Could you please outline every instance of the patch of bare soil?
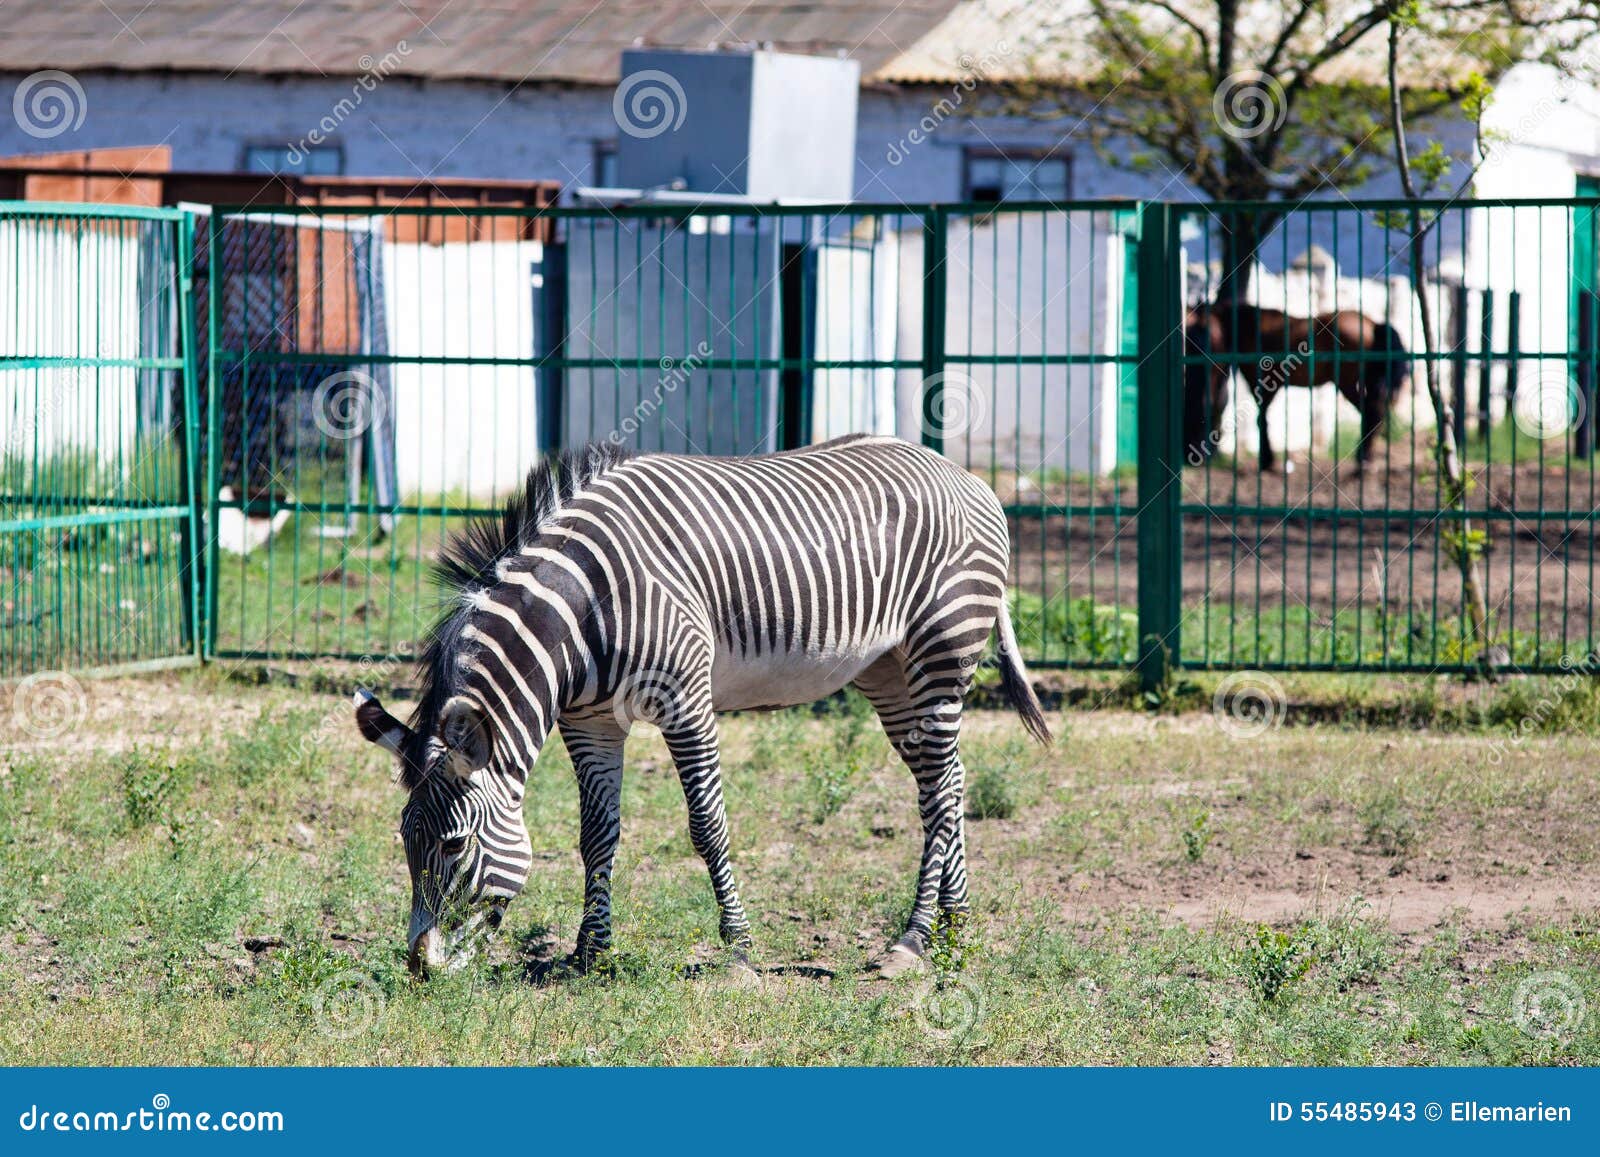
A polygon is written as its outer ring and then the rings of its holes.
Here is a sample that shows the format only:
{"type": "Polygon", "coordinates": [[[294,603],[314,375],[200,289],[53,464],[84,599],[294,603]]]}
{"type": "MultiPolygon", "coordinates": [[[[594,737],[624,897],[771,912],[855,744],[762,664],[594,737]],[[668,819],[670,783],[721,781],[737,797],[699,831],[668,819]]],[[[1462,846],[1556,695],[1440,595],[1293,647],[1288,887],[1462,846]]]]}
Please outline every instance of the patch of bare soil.
{"type": "MultiPolygon", "coordinates": [[[[1441,534],[1459,521],[1439,517],[1442,490],[1427,446],[1401,439],[1379,445],[1366,472],[1303,453],[1289,456],[1290,472],[1259,473],[1253,460],[1234,465],[1217,462],[1184,471],[1183,590],[1185,604],[1256,600],[1258,587],[1266,607],[1307,607],[1320,615],[1349,608],[1358,597],[1368,607],[1385,604],[1392,613],[1455,614],[1460,608],[1460,583],[1441,544],[1441,534]]],[[[1597,527],[1588,514],[1600,504],[1600,473],[1561,461],[1473,464],[1469,508],[1478,515],[1472,526],[1487,532],[1484,566],[1489,601],[1506,629],[1558,633],[1563,616],[1569,621],[1568,637],[1591,637],[1596,626],[1597,527]]],[[[1127,480],[1074,478],[1040,486],[1034,476],[1004,473],[993,481],[1004,502],[1074,510],[1013,519],[1013,580],[1025,590],[1131,604],[1137,597],[1137,485],[1127,480]]]]}

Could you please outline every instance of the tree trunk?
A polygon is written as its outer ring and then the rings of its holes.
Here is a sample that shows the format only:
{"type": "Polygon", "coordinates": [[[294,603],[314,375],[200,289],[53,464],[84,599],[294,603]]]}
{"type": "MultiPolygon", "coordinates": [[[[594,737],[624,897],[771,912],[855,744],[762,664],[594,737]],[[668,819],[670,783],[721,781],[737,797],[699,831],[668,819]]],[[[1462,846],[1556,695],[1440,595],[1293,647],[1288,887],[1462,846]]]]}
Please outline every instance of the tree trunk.
{"type": "MultiPolygon", "coordinates": [[[[1408,211],[1409,276],[1418,303],[1423,347],[1425,380],[1436,420],[1436,460],[1444,482],[1446,507],[1460,512],[1456,542],[1446,541],[1447,552],[1455,559],[1461,574],[1463,602],[1481,665],[1492,674],[1497,663],[1491,647],[1485,594],[1468,511],[1465,474],[1455,436],[1455,419],[1452,405],[1440,385],[1438,367],[1433,356],[1436,345],[1431,303],[1424,282],[1425,235],[1431,225],[1415,207],[1408,211]]],[[[1400,23],[1391,18],[1388,48],[1388,74],[1397,166],[1406,197],[1415,201],[1418,195],[1409,162],[1397,68],[1400,23]]]]}

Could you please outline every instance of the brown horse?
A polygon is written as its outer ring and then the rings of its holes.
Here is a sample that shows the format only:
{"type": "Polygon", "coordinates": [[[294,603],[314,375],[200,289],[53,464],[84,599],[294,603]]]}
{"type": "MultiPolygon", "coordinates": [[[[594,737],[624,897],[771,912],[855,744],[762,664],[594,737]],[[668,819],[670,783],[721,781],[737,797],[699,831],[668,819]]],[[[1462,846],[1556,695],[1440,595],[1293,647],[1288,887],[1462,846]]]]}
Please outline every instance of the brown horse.
{"type": "Polygon", "coordinates": [[[1188,465],[1199,465],[1211,457],[1218,443],[1221,418],[1227,406],[1227,388],[1230,366],[1210,360],[1212,353],[1225,352],[1222,323],[1210,306],[1203,305],[1187,310],[1184,329],[1185,345],[1184,353],[1195,360],[1184,366],[1184,406],[1183,423],[1185,454],[1188,465]]]}
{"type": "MultiPolygon", "coordinates": [[[[1186,408],[1185,431],[1202,433],[1207,456],[1226,406],[1226,381],[1230,364],[1244,377],[1258,406],[1259,469],[1275,470],[1276,458],[1268,434],[1268,413],[1273,398],[1286,386],[1306,387],[1332,382],[1361,415],[1361,432],[1356,451],[1356,469],[1363,469],[1371,454],[1371,445],[1406,381],[1408,353],[1395,328],[1352,310],[1342,310],[1307,319],[1240,302],[1221,302],[1189,311],[1185,325],[1186,353],[1195,354],[1204,345],[1206,352],[1241,355],[1231,362],[1190,366],[1185,376],[1186,408]]],[[[1195,462],[1196,445],[1192,440],[1186,451],[1195,462]]]]}

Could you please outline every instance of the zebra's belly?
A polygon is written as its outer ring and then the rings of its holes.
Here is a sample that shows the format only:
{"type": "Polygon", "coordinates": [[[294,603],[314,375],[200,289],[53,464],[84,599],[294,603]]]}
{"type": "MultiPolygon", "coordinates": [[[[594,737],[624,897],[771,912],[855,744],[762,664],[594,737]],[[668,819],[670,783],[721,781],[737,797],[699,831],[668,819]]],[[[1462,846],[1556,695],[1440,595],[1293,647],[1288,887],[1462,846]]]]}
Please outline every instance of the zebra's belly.
{"type": "Polygon", "coordinates": [[[793,651],[787,652],[768,652],[752,657],[719,650],[713,662],[712,685],[714,710],[721,711],[802,705],[823,698],[847,685],[893,646],[892,640],[848,650],[828,652],[793,651]]]}

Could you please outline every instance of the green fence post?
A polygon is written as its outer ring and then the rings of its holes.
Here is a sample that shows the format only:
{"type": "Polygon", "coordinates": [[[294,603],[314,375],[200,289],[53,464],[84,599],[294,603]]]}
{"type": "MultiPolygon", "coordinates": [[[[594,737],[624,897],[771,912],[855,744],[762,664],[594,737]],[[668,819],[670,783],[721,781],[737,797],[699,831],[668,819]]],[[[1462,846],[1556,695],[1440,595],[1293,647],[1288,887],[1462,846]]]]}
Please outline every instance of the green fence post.
{"type": "Polygon", "coordinates": [[[1182,329],[1179,308],[1174,216],[1166,204],[1146,204],[1141,207],[1137,262],[1139,344],[1143,354],[1138,371],[1137,483],[1138,487],[1137,539],[1138,609],[1140,642],[1138,668],[1142,687],[1150,689],[1160,686],[1179,659],[1181,594],[1182,410],[1181,376],[1173,348],[1182,329]]]}
{"type": "Polygon", "coordinates": [[[196,323],[194,308],[194,231],[196,227],[196,213],[185,211],[178,225],[180,341],[182,345],[182,382],[183,402],[181,447],[183,455],[182,479],[188,513],[183,522],[181,553],[181,578],[185,623],[185,641],[190,644],[197,659],[205,658],[205,636],[201,597],[204,580],[206,554],[201,548],[202,538],[200,506],[205,497],[198,455],[198,434],[200,419],[198,409],[196,323]]]}
{"type": "Polygon", "coordinates": [[[201,547],[206,551],[204,620],[205,657],[215,655],[218,623],[218,571],[220,565],[217,500],[220,481],[220,429],[219,410],[221,390],[219,347],[222,329],[220,319],[220,279],[223,263],[221,249],[221,224],[218,210],[212,209],[208,218],[207,274],[208,312],[206,432],[205,540],[201,547]]]}
{"type": "Polygon", "coordinates": [[[923,224],[923,264],[922,431],[922,443],[942,454],[944,449],[944,387],[947,297],[947,221],[944,209],[936,206],[927,209],[923,224]]]}

